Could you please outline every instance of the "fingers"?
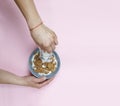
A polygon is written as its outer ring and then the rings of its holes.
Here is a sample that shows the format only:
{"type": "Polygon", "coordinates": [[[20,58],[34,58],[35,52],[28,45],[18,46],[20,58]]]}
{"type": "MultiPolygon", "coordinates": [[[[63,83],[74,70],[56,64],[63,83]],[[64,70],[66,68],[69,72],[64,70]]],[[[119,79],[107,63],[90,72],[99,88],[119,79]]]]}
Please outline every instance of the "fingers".
{"type": "Polygon", "coordinates": [[[56,36],[55,39],[55,45],[58,45],[58,41],[56,36]]]}
{"type": "Polygon", "coordinates": [[[52,31],[54,40],[55,45],[58,45],[58,42],[56,34],[53,32],[52,31]]]}
{"type": "Polygon", "coordinates": [[[33,81],[37,83],[38,83],[42,82],[46,80],[46,77],[36,78],[34,77],[33,81]]]}
{"type": "Polygon", "coordinates": [[[51,53],[53,50],[51,46],[49,47],[45,50],[49,53],[51,53]]]}
{"type": "Polygon", "coordinates": [[[50,53],[55,50],[55,45],[56,44],[52,43],[52,40],[49,44],[45,44],[43,48],[45,52],[46,50],[49,54],[50,53]]]}
{"type": "Polygon", "coordinates": [[[53,43],[51,46],[52,50],[55,50],[55,45],[53,43]]]}
{"type": "Polygon", "coordinates": [[[38,88],[40,88],[50,83],[54,78],[50,78],[52,79],[49,79],[43,82],[44,83],[36,84],[37,89],[38,88]]]}
{"type": "Polygon", "coordinates": [[[47,51],[49,53],[50,53],[55,50],[55,46],[58,44],[57,37],[54,35],[52,35],[50,39],[50,42],[45,44],[44,46],[46,47],[44,48],[46,52],[47,51]]]}
{"type": "Polygon", "coordinates": [[[47,52],[50,53],[55,50],[55,47],[58,43],[57,37],[55,33],[50,29],[43,24],[44,25],[40,26],[42,27],[37,30],[31,33],[32,37],[35,42],[42,50],[47,52]]]}
{"type": "Polygon", "coordinates": [[[57,36],[54,31],[50,30],[47,26],[46,29],[49,30],[49,32],[53,38],[54,40],[55,45],[59,45],[58,44],[57,36]]]}

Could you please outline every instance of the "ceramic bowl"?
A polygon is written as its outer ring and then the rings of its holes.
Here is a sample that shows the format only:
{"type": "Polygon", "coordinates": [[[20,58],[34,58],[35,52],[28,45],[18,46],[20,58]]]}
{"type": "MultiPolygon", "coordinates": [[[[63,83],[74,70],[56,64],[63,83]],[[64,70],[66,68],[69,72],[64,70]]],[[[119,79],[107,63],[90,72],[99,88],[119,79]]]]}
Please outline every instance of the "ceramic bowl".
{"type": "Polygon", "coordinates": [[[51,72],[53,73],[43,75],[40,73],[35,72],[32,65],[33,63],[32,64],[33,58],[33,57],[36,53],[40,53],[40,48],[39,50],[38,48],[34,50],[31,54],[29,58],[29,69],[32,74],[36,77],[39,78],[43,76],[44,76],[48,79],[49,79],[55,76],[59,70],[60,68],[60,59],[58,55],[54,50],[53,52],[53,56],[54,56],[56,61],[57,61],[56,67],[54,71],[55,72],[51,72]]]}

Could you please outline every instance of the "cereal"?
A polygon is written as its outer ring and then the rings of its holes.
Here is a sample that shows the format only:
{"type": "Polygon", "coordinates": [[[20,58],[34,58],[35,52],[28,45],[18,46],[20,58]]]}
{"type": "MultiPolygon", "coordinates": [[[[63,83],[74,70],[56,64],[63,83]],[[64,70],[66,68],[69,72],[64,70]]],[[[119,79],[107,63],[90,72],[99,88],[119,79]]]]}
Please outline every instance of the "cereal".
{"type": "Polygon", "coordinates": [[[39,60],[35,60],[34,63],[37,68],[38,65],[38,67],[42,66],[42,62],[39,58],[39,60]]]}
{"type": "Polygon", "coordinates": [[[53,55],[51,58],[52,61],[50,62],[46,62],[42,63],[42,60],[38,57],[40,57],[40,53],[36,53],[33,60],[34,67],[34,71],[38,73],[41,73],[46,74],[51,73],[55,71],[56,65],[55,57],[53,55]]]}

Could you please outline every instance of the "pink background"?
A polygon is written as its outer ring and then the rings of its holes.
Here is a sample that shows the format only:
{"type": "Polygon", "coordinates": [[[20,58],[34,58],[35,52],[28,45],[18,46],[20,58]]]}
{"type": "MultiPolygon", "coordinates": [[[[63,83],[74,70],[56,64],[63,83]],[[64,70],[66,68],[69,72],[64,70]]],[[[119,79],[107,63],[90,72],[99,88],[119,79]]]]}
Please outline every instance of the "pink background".
{"type": "MultiPolygon", "coordinates": [[[[50,84],[42,89],[38,89],[26,87],[11,85],[0,85],[0,106],[120,106],[120,42],[120,0],[35,0],[37,8],[45,24],[55,31],[58,36],[59,40],[59,45],[56,50],[60,56],[62,65],[59,73],[54,81],[50,84]]],[[[28,60],[29,56],[36,46],[31,37],[25,21],[22,15],[15,4],[13,0],[0,0],[0,67],[7,70],[20,76],[28,75],[28,60]]]]}

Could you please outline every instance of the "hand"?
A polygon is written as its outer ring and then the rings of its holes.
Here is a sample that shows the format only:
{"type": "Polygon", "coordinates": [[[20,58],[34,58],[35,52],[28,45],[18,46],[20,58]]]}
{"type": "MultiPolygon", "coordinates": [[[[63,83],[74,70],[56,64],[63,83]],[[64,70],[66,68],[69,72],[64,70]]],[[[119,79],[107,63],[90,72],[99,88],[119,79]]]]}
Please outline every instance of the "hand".
{"type": "Polygon", "coordinates": [[[53,51],[55,48],[55,47],[58,43],[57,37],[55,33],[53,31],[43,24],[41,25],[32,31],[31,30],[31,35],[36,44],[43,50],[49,53],[53,51]]]}
{"type": "Polygon", "coordinates": [[[54,78],[53,78],[46,80],[46,78],[45,77],[37,78],[33,76],[27,76],[23,77],[23,78],[25,82],[26,87],[27,86],[36,88],[40,88],[50,83],[54,78]]]}

